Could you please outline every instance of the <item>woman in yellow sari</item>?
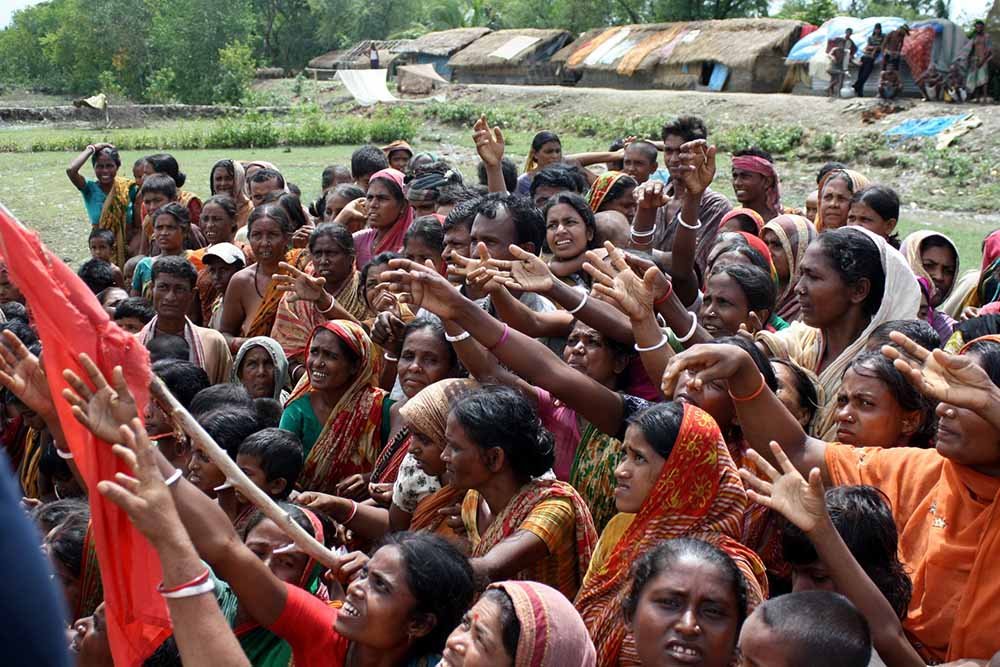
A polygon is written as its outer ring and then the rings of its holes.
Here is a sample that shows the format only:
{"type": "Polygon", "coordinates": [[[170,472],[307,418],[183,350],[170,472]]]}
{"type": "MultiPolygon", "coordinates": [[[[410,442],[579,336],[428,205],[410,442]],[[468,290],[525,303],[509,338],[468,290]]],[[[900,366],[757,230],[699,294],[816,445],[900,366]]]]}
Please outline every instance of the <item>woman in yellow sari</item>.
{"type": "Polygon", "coordinates": [[[128,257],[128,245],[133,214],[133,207],[138,189],[134,180],[118,176],[121,160],[117,150],[112,144],[102,143],[88,146],[70,163],[66,173],[73,184],[81,193],[91,224],[102,229],[109,229],[115,234],[114,263],[122,270],[128,257]],[[78,172],[89,157],[91,161],[97,181],[87,180],[78,172]]]}
{"type": "Polygon", "coordinates": [[[303,442],[306,463],[298,483],[302,489],[355,498],[364,496],[367,484],[366,474],[370,472],[386,438],[387,425],[383,410],[386,392],[375,386],[376,376],[371,340],[360,325],[352,321],[335,320],[323,323],[313,331],[306,348],[306,372],[286,404],[279,426],[296,434],[303,442]]]}

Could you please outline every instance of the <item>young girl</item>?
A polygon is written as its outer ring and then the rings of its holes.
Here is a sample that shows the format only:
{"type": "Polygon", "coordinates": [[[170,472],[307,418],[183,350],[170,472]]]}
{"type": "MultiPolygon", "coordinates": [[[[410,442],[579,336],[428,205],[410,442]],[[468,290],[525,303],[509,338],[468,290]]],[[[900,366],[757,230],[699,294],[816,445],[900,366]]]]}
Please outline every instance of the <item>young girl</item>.
{"type": "Polygon", "coordinates": [[[131,288],[133,296],[143,296],[152,278],[152,267],[156,258],[163,256],[181,256],[186,258],[190,253],[184,249],[184,243],[189,231],[190,225],[188,214],[188,209],[175,202],[171,202],[153,211],[151,216],[153,223],[153,237],[160,251],[157,256],[143,258],[138,264],[133,275],[131,288]]]}
{"type": "Polygon", "coordinates": [[[847,224],[863,227],[882,237],[897,250],[900,246],[900,238],[895,232],[898,221],[900,206],[899,198],[895,191],[888,187],[880,185],[874,185],[854,193],[847,219],[847,224]]]}

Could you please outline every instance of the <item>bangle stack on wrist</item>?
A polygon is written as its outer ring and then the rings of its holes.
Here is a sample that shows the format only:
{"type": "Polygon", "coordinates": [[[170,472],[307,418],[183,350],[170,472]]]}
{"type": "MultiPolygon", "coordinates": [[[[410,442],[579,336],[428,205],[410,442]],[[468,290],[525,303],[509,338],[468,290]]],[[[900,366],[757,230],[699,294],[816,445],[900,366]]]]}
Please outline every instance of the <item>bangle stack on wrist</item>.
{"type": "Polygon", "coordinates": [[[204,572],[193,580],[178,586],[169,588],[164,587],[162,582],[158,585],[157,590],[164,598],[173,599],[177,599],[197,596],[205,593],[214,592],[216,583],[212,580],[210,570],[206,569],[204,572]]]}
{"type": "Polygon", "coordinates": [[[652,238],[655,234],[656,230],[655,225],[651,229],[644,231],[636,231],[633,225],[630,229],[630,237],[632,241],[638,244],[644,245],[652,243],[652,238]]]}

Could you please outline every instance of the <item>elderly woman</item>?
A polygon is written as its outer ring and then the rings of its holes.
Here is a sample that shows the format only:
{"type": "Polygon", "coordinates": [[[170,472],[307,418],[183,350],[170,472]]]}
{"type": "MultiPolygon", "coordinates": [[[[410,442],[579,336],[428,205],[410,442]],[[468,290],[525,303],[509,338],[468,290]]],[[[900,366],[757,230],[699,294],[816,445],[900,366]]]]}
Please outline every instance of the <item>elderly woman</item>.
{"type": "Polygon", "coordinates": [[[289,393],[284,389],[288,379],[288,361],[280,345],[273,339],[261,336],[247,339],[240,348],[234,360],[232,382],[243,385],[247,390],[251,398],[268,398],[279,400],[285,399],[289,393]]]}

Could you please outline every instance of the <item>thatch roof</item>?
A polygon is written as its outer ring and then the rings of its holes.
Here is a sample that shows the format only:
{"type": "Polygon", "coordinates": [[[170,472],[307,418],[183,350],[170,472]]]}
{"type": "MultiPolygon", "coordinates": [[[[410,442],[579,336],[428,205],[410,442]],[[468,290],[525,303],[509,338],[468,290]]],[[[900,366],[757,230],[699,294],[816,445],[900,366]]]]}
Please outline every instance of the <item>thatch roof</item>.
{"type": "Polygon", "coordinates": [[[571,40],[571,35],[568,31],[555,29],[512,29],[498,31],[485,35],[451,57],[448,64],[454,68],[471,67],[481,68],[485,67],[508,68],[549,59],[555,52],[571,40]],[[517,48],[523,43],[523,48],[517,48]]]}
{"type": "Polygon", "coordinates": [[[484,27],[475,27],[471,28],[459,28],[429,33],[398,47],[394,48],[393,52],[403,55],[414,54],[420,54],[432,56],[450,56],[491,32],[491,29],[484,27]]]}
{"type": "Polygon", "coordinates": [[[349,49],[331,51],[309,61],[307,67],[313,69],[347,69],[368,65],[370,47],[374,44],[379,54],[382,67],[395,60],[395,49],[403,48],[412,40],[364,40],[349,49]]]}
{"type": "Polygon", "coordinates": [[[705,61],[718,62],[731,68],[750,67],[759,55],[772,50],[780,51],[782,56],[786,54],[798,36],[803,23],[798,21],[771,19],[734,19],[730,20],[707,21],[689,25],[685,36],[680,39],[669,54],[661,58],[660,64],[680,66],[705,61]]]}

